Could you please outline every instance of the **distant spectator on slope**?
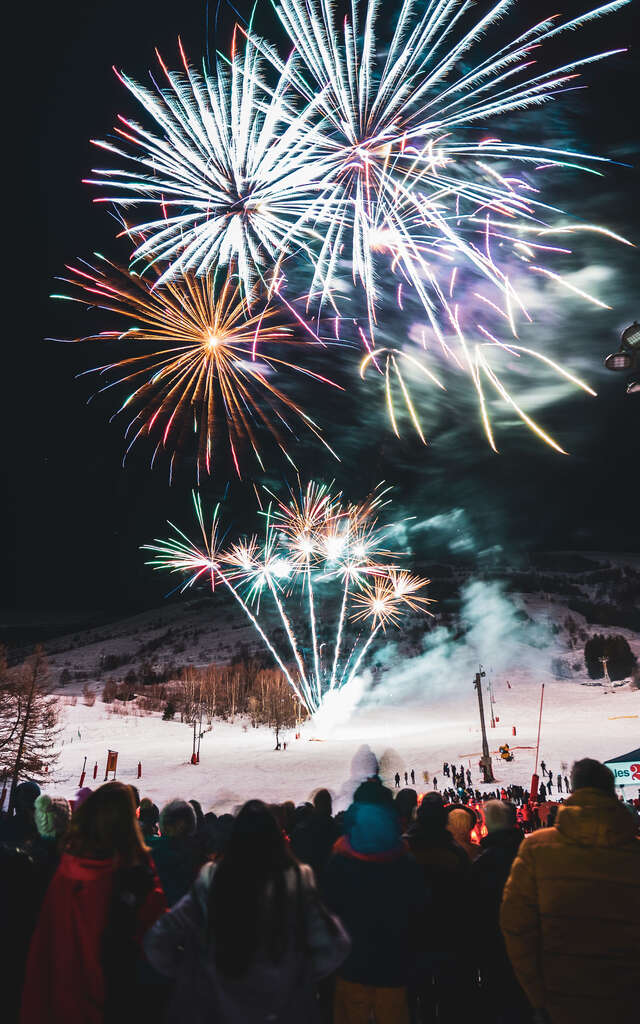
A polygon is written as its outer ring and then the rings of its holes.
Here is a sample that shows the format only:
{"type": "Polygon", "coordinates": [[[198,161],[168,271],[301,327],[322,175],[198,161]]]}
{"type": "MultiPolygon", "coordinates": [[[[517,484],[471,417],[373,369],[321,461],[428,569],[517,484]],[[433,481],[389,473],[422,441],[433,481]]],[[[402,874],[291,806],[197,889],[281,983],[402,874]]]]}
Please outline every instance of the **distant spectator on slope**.
{"type": "Polygon", "coordinates": [[[478,942],[474,944],[474,956],[480,975],[481,1018],[500,1024],[527,1024],[531,1019],[531,1009],[521,988],[516,979],[507,955],[499,923],[500,908],[504,887],[524,835],[516,823],[516,807],[511,803],[489,799],[483,807],[487,834],[480,842],[481,855],[474,861],[471,870],[471,896],[474,918],[481,928],[478,942]]]}
{"type": "Polygon", "coordinates": [[[311,868],[298,864],[269,808],[259,801],[249,801],[238,814],[222,860],[204,866],[194,886],[183,900],[157,922],[144,943],[151,965],[177,982],[167,1016],[168,1023],[208,1024],[214,1021],[229,1024],[260,1024],[271,1020],[283,1024],[317,1024],[318,1015],[313,982],[333,971],[348,953],[349,941],[339,922],[324,909],[316,893],[311,868]]]}
{"type": "Polygon", "coordinates": [[[640,999],[640,846],[636,824],[626,807],[616,800],[613,773],[596,760],[585,759],[574,764],[570,781],[573,793],[558,810],[555,827],[537,831],[522,843],[505,888],[500,920],[507,951],[517,977],[535,1010],[546,1012],[553,1024],[599,1024],[606,1019],[623,1021],[635,1019],[640,999]]]}
{"type": "Polygon", "coordinates": [[[150,850],[169,906],[174,905],[187,891],[192,884],[202,863],[195,838],[197,823],[196,816],[191,804],[183,800],[172,800],[162,808],[159,818],[160,836],[150,839],[150,850]]]}
{"type": "MultiPolygon", "coordinates": [[[[334,1005],[334,1024],[364,1024],[373,1016],[376,1024],[408,1024],[407,987],[415,951],[416,926],[427,904],[427,894],[420,870],[401,840],[397,818],[392,804],[375,788],[370,791],[376,802],[366,802],[363,792],[346,812],[344,822],[346,833],[337,842],[323,877],[323,890],[329,906],[342,920],[352,940],[352,951],[338,972],[334,1005]]],[[[373,785],[366,782],[359,790],[373,785]]]]}
{"type": "Polygon", "coordinates": [[[30,947],[23,993],[21,1024],[52,1022],[96,1024],[113,1021],[124,1024],[140,1016],[135,983],[142,935],[167,905],[138,825],[131,788],[116,781],[101,786],[85,801],[72,818],[64,854],[46,894],[30,947]]]}

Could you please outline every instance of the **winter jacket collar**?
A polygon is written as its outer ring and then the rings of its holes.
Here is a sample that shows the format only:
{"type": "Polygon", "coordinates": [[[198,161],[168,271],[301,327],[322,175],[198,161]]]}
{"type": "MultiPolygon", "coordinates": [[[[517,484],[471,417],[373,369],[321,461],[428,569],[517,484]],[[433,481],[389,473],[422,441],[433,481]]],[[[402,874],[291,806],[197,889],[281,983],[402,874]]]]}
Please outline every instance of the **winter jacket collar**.
{"type": "Polygon", "coordinates": [[[482,838],[480,844],[483,850],[496,849],[503,850],[515,856],[521,843],[523,838],[523,834],[521,830],[517,828],[511,828],[507,829],[501,829],[490,832],[482,838]]]}
{"type": "Polygon", "coordinates": [[[614,798],[599,790],[591,788],[582,788],[573,793],[559,809],[555,826],[566,841],[580,845],[608,847],[623,845],[633,841],[636,835],[636,824],[633,817],[625,807],[614,798]]]}
{"type": "Polygon", "coordinates": [[[406,855],[407,851],[405,846],[400,840],[395,847],[384,851],[363,853],[353,849],[347,836],[343,836],[338,839],[333,848],[333,853],[345,856],[360,861],[371,863],[388,863],[397,861],[406,855]]]}

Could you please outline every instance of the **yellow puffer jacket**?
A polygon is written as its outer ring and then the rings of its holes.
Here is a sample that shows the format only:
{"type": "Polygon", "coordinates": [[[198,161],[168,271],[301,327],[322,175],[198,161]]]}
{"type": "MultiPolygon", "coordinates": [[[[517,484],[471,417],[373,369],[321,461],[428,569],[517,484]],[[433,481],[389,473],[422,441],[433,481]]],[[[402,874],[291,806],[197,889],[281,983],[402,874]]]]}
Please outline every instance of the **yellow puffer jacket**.
{"type": "Polygon", "coordinates": [[[555,827],[535,832],[522,843],[504,890],[500,921],[511,963],[520,983],[535,1008],[546,1008],[554,1024],[602,1024],[607,1020],[635,1020],[640,998],[640,843],[633,814],[617,800],[596,789],[584,788],[575,792],[559,810],[555,827]]]}

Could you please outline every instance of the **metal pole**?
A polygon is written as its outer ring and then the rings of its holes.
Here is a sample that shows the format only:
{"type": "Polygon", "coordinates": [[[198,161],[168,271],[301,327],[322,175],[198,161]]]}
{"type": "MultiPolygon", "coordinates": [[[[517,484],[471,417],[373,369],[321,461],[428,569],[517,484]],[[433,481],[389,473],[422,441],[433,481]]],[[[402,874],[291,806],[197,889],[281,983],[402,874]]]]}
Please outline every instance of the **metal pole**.
{"type": "Polygon", "coordinates": [[[541,694],[538,729],[536,751],[535,766],[534,771],[534,775],[537,775],[538,761],[540,740],[541,726],[542,713],[544,693],[544,682],[541,685],[541,694]]]}
{"type": "Polygon", "coordinates": [[[484,782],[495,782],[494,778],[486,731],[481,684],[481,680],[485,673],[481,669],[475,676],[474,686],[477,691],[482,737],[482,748],[483,752],[481,761],[484,777],[484,782]]]}

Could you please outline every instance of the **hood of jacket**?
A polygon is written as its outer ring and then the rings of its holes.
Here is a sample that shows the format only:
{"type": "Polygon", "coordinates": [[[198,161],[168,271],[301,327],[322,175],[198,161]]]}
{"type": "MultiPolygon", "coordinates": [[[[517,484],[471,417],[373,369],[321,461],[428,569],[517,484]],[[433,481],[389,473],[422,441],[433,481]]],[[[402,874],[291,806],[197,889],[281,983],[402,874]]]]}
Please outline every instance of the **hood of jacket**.
{"type": "Polygon", "coordinates": [[[113,873],[115,869],[115,863],[113,859],[95,860],[79,857],[65,852],[60,860],[59,873],[63,876],[74,881],[85,882],[97,881],[113,873]]]}
{"type": "Polygon", "coordinates": [[[607,847],[623,845],[633,841],[636,836],[636,823],[631,813],[615,798],[599,790],[591,788],[582,788],[573,793],[559,809],[555,826],[566,841],[581,845],[607,847]]]}

